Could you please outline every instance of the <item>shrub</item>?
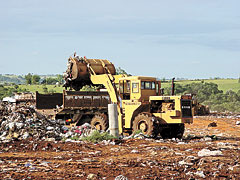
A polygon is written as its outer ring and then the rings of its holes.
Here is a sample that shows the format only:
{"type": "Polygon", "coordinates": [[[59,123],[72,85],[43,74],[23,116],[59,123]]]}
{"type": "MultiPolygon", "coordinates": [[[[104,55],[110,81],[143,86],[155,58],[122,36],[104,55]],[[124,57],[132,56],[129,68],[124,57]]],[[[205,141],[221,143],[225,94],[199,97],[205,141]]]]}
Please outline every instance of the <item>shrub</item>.
{"type": "MultiPolygon", "coordinates": [[[[231,90],[230,90],[225,93],[222,91],[218,89],[218,85],[213,83],[206,83],[200,82],[202,83],[193,83],[184,85],[176,84],[175,89],[176,94],[180,95],[186,93],[196,94],[196,98],[198,102],[209,106],[210,110],[221,112],[227,111],[232,112],[240,112],[240,89],[237,93],[231,90]]],[[[169,96],[170,93],[170,88],[165,89],[165,91],[169,96]]]]}
{"type": "Polygon", "coordinates": [[[116,139],[116,137],[113,137],[115,136],[109,134],[106,132],[100,133],[100,132],[96,130],[94,131],[88,136],[81,138],[81,140],[85,141],[89,141],[95,143],[100,142],[104,140],[109,140],[116,139]]]}

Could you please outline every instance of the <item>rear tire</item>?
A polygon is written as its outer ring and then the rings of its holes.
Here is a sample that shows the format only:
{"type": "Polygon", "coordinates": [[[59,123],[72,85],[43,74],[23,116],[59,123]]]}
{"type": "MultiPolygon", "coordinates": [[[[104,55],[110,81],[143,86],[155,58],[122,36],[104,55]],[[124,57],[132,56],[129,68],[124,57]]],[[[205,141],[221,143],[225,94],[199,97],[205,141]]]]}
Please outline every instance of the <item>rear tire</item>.
{"type": "Polygon", "coordinates": [[[107,116],[104,114],[100,114],[96,115],[92,118],[91,123],[92,128],[96,128],[97,130],[101,130],[106,131],[108,127],[107,116]]]}

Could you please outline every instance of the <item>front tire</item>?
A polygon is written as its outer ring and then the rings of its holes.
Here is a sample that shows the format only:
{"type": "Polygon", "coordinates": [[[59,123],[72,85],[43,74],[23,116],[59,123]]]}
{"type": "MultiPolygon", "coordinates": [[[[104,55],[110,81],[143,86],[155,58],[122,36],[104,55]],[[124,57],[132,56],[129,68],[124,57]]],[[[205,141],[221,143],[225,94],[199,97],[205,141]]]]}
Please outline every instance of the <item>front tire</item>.
{"type": "Polygon", "coordinates": [[[141,130],[144,135],[146,135],[156,137],[158,133],[157,132],[157,127],[152,116],[145,114],[138,114],[140,115],[136,116],[133,122],[133,132],[135,132],[139,130],[141,130]]]}

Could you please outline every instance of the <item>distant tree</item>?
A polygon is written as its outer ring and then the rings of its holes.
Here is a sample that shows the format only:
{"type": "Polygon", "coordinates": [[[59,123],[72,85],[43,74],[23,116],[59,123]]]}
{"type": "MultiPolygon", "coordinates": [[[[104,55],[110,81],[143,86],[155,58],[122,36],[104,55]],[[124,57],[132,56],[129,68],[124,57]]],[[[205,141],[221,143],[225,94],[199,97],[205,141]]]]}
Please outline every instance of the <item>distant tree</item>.
{"type": "Polygon", "coordinates": [[[42,80],[41,83],[42,84],[46,84],[46,78],[42,80]]]}
{"type": "Polygon", "coordinates": [[[58,84],[63,84],[63,75],[58,74],[57,77],[57,81],[60,83],[58,84]]]}
{"type": "Polygon", "coordinates": [[[238,83],[240,83],[240,78],[239,76],[238,83]]]}
{"type": "Polygon", "coordinates": [[[57,78],[54,78],[50,77],[46,79],[46,84],[51,85],[56,84],[58,82],[57,78]]]}
{"type": "Polygon", "coordinates": [[[182,87],[181,85],[176,83],[175,86],[175,94],[181,94],[186,91],[186,89],[183,85],[182,87]]]}
{"type": "Polygon", "coordinates": [[[38,84],[40,80],[41,79],[39,75],[33,75],[32,78],[32,84],[38,84]]]}
{"type": "Polygon", "coordinates": [[[231,90],[230,90],[226,92],[227,99],[229,102],[240,101],[240,99],[237,93],[231,90]]]}
{"type": "Polygon", "coordinates": [[[32,74],[31,73],[27,73],[29,74],[25,75],[26,84],[32,84],[32,74]]]}
{"type": "Polygon", "coordinates": [[[161,81],[162,82],[167,82],[165,77],[163,77],[161,81]]]}
{"type": "Polygon", "coordinates": [[[116,74],[118,75],[123,74],[127,74],[125,75],[131,76],[131,74],[128,74],[125,70],[120,67],[116,68],[116,74]]]}
{"type": "Polygon", "coordinates": [[[19,86],[15,84],[14,87],[16,89],[20,88],[19,87],[19,86]]]}
{"type": "Polygon", "coordinates": [[[240,98],[240,90],[238,90],[237,94],[240,98]]]}
{"type": "Polygon", "coordinates": [[[4,96],[5,98],[5,96],[7,89],[3,87],[5,86],[1,85],[0,86],[0,98],[1,100],[4,96]]]}
{"type": "Polygon", "coordinates": [[[5,97],[12,96],[15,91],[16,93],[16,89],[15,89],[11,87],[5,87],[1,85],[0,88],[0,99],[4,98],[5,97]]]}

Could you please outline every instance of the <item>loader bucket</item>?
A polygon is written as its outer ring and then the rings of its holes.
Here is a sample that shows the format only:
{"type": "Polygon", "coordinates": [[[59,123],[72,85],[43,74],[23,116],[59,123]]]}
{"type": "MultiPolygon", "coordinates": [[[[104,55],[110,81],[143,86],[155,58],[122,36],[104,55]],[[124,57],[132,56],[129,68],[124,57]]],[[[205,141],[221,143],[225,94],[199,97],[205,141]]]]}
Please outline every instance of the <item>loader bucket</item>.
{"type": "Polygon", "coordinates": [[[104,74],[108,74],[115,75],[116,71],[114,66],[110,61],[101,59],[89,59],[76,56],[77,57],[71,57],[68,59],[68,63],[66,72],[64,73],[65,85],[64,83],[65,88],[70,87],[70,89],[79,90],[85,85],[92,85],[92,83],[90,79],[90,75],[92,74],[97,75],[104,74]]]}

